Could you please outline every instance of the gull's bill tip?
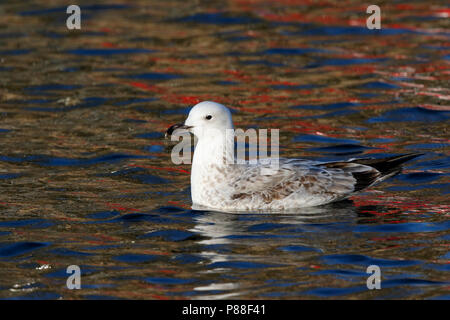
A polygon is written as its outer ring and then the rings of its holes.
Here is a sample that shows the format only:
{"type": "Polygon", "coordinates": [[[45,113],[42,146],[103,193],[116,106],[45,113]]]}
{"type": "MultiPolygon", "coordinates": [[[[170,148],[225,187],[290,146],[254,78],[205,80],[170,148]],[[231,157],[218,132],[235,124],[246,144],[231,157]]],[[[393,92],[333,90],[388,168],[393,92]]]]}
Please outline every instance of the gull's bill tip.
{"type": "Polygon", "coordinates": [[[188,126],[182,123],[177,123],[179,124],[175,124],[169,127],[166,132],[165,135],[166,138],[172,135],[175,130],[182,129],[187,130],[191,128],[192,128],[192,126],[188,126]]]}

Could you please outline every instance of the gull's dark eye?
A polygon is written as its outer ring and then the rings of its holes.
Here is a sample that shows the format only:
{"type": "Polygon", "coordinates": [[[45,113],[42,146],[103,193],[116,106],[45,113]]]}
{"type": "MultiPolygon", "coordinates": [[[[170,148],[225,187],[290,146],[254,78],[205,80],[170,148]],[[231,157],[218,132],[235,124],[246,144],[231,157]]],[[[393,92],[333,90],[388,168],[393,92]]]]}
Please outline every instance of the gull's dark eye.
{"type": "Polygon", "coordinates": [[[207,115],[205,118],[208,120],[212,119],[212,115],[207,115]]]}

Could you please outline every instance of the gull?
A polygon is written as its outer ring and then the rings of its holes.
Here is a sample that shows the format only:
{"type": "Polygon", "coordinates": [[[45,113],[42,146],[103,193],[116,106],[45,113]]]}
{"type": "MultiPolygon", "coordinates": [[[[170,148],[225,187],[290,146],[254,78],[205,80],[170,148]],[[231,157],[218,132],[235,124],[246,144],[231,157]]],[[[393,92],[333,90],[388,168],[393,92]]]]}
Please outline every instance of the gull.
{"type": "Polygon", "coordinates": [[[382,159],[364,158],[350,159],[346,161],[321,162],[311,160],[278,158],[276,162],[259,159],[255,162],[234,163],[234,135],[230,134],[234,128],[230,110],[222,104],[209,101],[197,103],[191,110],[185,122],[173,125],[166,131],[166,137],[173,135],[176,130],[187,131],[195,135],[198,140],[194,152],[190,180],[193,207],[197,207],[220,211],[281,211],[309,207],[313,207],[344,200],[380,182],[401,172],[403,163],[423,154],[411,153],[382,159]]]}

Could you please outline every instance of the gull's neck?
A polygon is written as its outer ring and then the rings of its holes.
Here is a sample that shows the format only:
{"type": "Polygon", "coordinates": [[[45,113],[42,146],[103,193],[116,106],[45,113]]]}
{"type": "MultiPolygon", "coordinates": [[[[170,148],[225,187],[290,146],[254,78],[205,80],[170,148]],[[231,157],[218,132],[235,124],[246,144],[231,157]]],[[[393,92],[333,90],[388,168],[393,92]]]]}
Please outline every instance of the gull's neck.
{"type": "Polygon", "coordinates": [[[201,169],[210,169],[211,166],[222,168],[234,163],[234,134],[233,129],[222,132],[216,132],[213,134],[203,136],[199,139],[195,148],[192,166],[192,170],[201,169]]]}
{"type": "Polygon", "coordinates": [[[222,186],[218,181],[226,181],[226,179],[220,179],[212,181],[210,179],[215,179],[219,176],[227,174],[229,168],[234,162],[234,134],[229,131],[219,134],[204,136],[199,139],[195,148],[193,159],[191,174],[191,192],[192,200],[194,204],[206,205],[207,194],[217,192],[222,186]],[[217,182],[212,184],[210,182],[217,182]]]}

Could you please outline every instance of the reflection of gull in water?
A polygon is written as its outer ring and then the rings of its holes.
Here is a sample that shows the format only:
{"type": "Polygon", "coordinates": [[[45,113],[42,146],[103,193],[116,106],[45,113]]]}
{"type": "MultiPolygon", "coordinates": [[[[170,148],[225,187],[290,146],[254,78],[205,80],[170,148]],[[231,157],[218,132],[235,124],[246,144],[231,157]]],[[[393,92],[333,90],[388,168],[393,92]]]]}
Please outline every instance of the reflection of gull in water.
{"type": "MultiPolygon", "coordinates": [[[[205,247],[198,254],[209,260],[209,265],[213,265],[202,272],[215,275],[216,280],[211,284],[194,288],[199,294],[195,299],[225,299],[239,296],[252,289],[250,283],[243,281],[231,282],[228,276],[224,278],[218,277],[216,275],[229,275],[230,271],[226,264],[241,261],[274,265],[281,263],[278,256],[273,255],[273,260],[262,252],[240,253],[234,249],[244,246],[253,246],[253,240],[256,246],[270,239],[268,246],[299,245],[311,246],[292,233],[292,237],[269,238],[279,232],[272,230],[259,232],[251,229],[255,226],[272,224],[280,226],[284,225],[288,228],[294,228],[306,224],[336,220],[351,219],[357,216],[355,206],[349,201],[319,207],[298,209],[296,214],[273,215],[269,214],[231,214],[223,212],[206,211],[198,212],[194,218],[195,226],[188,231],[201,235],[201,239],[197,243],[205,247]]],[[[318,253],[314,251],[300,253],[297,261],[318,253]]]]}
{"type": "MultiPolygon", "coordinates": [[[[229,214],[217,211],[206,211],[195,217],[196,225],[190,231],[197,233],[203,236],[199,243],[204,245],[229,244],[236,240],[230,236],[248,235],[248,228],[261,220],[249,219],[241,219],[241,217],[252,216],[257,216],[270,218],[272,222],[280,224],[293,225],[298,225],[320,221],[324,219],[341,219],[345,217],[355,217],[357,214],[357,209],[350,200],[338,203],[334,203],[322,206],[296,209],[295,211],[287,211],[286,214],[272,215],[259,212],[250,212],[244,215],[240,214],[229,214]]],[[[206,208],[199,206],[193,206],[198,211],[206,208]]]]}
{"type": "MultiPolygon", "coordinates": [[[[238,224],[234,215],[225,214],[220,212],[205,212],[195,217],[196,224],[194,228],[189,230],[199,234],[206,238],[197,242],[205,246],[230,244],[233,240],[227,238],[227,236],[245,231],[246,226],[242,224],[238,224]]],[[[224,282],[224,283],[215,282],[205,286],[195,287],[194,290],[203,293],[195,298],[197,299],[229,299],[243,294],[239,283],[224,282]],[[212,293],[218,291],[222,293],[212,293]]],[[[232,260],[234,258],[228,254],[216,252],[213,248],[200,252],[200,255],[210,260],[210,263],[224,262],[232,260]]],[[[209,269],[205,273],[221,273],[225,270],[221,268],[209,269]]]]}
{"type": "Polygon", "coordinates": [[[238,291],[236,292],[226,292],[227,290],[228,291],[240,289],[240,285],[237,283],[210,283],[212,284],[206,286],[196,287],[193,289],[196,291],[205,292],[205,293],[213,291],[223,291],[227,293],[215,294],[207,294],[195,297],[197,299],[203,300],[208,299],[228,299],[242,294],[242,293],[238,291]]]}
{"type": "Polygon", "coordinates": [[[227,215],[220,212],[207,212],[206,214],[202,214],[195,218],[197,223],[194,228],[189,231],[192,231],[198,233],[207,238],[198,242],[204,245],[226,244],[231,242],[226,237],[233,234],[244,232],[246,227],[244,224],[238,224],[235,216],[231,215],[227,215]]]}
{"type": "Polygon", "coordinates": [[[401,164],[418,156],[420,154],[411,154],[383,159],[355,159],[339,162],[321,162],[297,159],[277,159],[268,161],[260,159],[256,164],[247,163],[241,164],[234,164],[234,134],[232,134],[233,124],[230,111],[223,105],[212,102],[201,102],[192,108],[184,124],[178,124],[168,128],[167,135],[171,134],[177,129],[187,130],[195,135],[198,139],[193,158],[191,178],[191,188],[192,200],[194,204],[225,211],[258,210],[274,211],[321,205],[342,200],[379,182],[400,172],[401,164]]]}

